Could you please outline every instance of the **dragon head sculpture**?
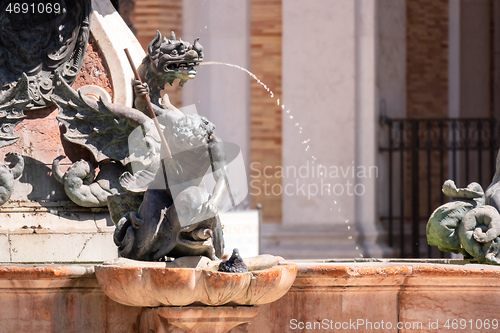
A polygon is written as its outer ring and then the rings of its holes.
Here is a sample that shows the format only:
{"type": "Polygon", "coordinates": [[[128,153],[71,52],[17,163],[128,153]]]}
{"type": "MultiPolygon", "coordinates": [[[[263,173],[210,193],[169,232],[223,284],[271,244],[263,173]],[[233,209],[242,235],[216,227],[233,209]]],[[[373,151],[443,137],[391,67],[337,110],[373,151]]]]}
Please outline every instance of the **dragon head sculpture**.
{"type": "Polygon", "coordinates": [[[148,54],[144,59],[139,69],[139,73],[143,82],[147,82],[150,87],[153,91],[158,91],[163,89],[166,83],[172,84],[175,79],[180,79],[179,85],[182,86],[190,79],[194,78],[196,74],[195,66],[202,62],[203,58],[203,47],[199,42],[199,38],[196,38],[193,44],[182,40],[176,40],[175,33],[172,31],[170,39],[164,38],[162,43],[162,38],[161,34],[158,30],[156,36],[148,47],[148,54]]]}

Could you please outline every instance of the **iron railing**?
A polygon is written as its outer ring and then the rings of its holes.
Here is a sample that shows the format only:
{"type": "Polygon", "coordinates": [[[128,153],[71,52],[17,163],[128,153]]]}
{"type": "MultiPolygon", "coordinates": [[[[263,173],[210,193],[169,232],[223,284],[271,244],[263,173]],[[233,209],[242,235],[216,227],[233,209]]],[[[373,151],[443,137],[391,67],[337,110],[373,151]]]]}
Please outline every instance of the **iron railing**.
{"type": "Polygon", "coordinates": [[[446,179],[454,179],[458,187],[464,187],[472,181],[478,182],[485,189],[489,184],[495,171],[495,160],[499,148],[500,122],[495,119],[394,119],[386,117],[380,117],[381,128],[379,148],[382,157],[380,169],[386,173],[381,182],[381,193],[387,196],[387,200],[381,200],[381,217],[383,225],[387,228],[388,244],[396,250],[398,256],[418,258],[423,257],[441,257],[445,256],[436,248],[428,246],[425,237],[425,225],[433,210],[448,200],[441,192],[441,186],[446,179]]]}

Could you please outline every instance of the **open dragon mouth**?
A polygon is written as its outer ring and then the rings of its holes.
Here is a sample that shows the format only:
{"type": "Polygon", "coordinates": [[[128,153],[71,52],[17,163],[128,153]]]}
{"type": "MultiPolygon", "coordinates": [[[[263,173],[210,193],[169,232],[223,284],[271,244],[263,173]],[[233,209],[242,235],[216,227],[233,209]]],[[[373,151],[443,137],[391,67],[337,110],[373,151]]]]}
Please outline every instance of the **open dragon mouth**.
{"type": "Polygon", "coordinates": [[[192,59],[186,60],[187,59],[179,60],[172,60],[168,61],[168,63],[164,65],[164,72],[168,75],[167,80],[171,85],[174,79],[180,79],[179,85],[182,86],[190,79],[194,79],[197,73],[195,66],[198,66],[202,59],[198,59],[194,58],[196,59],[192,59]]]}
{"type": "Polygon", "coordinates": [[[182,72],[189,75],[189,74],[194,75],[196,74],[196,70],[194,67],[200,65],[198,64],[202,61],[196,60],[190,60],[192,61],[187,61],[169,62],[166,66],[166,71],[182,72]]]}

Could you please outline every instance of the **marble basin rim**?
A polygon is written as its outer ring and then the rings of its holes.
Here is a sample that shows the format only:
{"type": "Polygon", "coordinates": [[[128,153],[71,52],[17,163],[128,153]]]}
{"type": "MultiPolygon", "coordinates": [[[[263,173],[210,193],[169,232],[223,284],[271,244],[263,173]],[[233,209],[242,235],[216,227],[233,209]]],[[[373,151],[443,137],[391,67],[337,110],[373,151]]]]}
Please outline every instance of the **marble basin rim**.
{"type": "Polygon", "coordinates": [[[126,267],[111,265],[95,265],[95,273],[99,284],[106,295],[118,303],[131,306],[142,307],[177,306],[199,305],[212,306],[230,305],[250,306],[266,304],[273,302],[284,296],[294,283],[298,268],[298,264],[285,262],[267,269],[241,273],[225,273],[207,269],[189,268],[143,267],[126,267]]]}

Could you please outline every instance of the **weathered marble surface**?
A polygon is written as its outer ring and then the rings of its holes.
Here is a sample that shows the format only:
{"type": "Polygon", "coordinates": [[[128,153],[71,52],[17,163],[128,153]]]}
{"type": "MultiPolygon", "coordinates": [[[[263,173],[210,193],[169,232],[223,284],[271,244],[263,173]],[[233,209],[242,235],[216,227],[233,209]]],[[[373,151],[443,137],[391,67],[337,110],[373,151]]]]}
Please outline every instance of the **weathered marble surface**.
{"type": "MultiPolygon", "coordinates": [[[[409,261],[351,262],[347,261],[321,261],[299,262],[298,275],[290,291],[279,300],[271,304],[259,306],[259,313],[250,323],[233,329],[231,333],[297,332],[302,330],[291,328],[291,320],[313,323],[325,319],[335,322],[363,319],[372,323],[381,322],[396,324],[398,319],[402,322],[423,322],[422,330],[401,329],[401,333],[455,331],[443,329],[446,319],[477,319],[481,320],[498,318],[500,310],[500,267],[474,264],[447,264],[443,261],[429,261],[425,262],[409,261]],[[440,330],[427,328],[429,321],[439,320],[440,330]]],[[[80,265],[26,266],[0,267],[0,326],[7,332],[106,332],[110,333],[137,332],[142,308],[121,305],[109,299],[99,287],[91,266],[80,265]]],[[[394,332],[394,329],[357,329],[339,329],[334,332],[394,332]]],[[[165,332],[179,332],[178,328],[168,328],[165,332]]],[[[464,332],[479,332],[482,330],[464,330],[464,332]]]]}
{"type": "MultiPolygon", "coordinates": [[[[475,264],[461,265],[443,264],[438,261],[430,261],[423,263],[412,261],[383,260],[372,262],[351,263],[347,260],[318,263],[313,261],[299,264],[299,272],[293,286],[284,297],[272,304],[261,306],[257,317],[244,329],[237,328],[231,332],[296,332],[300,329],[292,329],[291,320],[295,319],[299,322],[316,322],[325,319],[334,324],[360,320],[373,323],[390,323],[395,326],[399,321],[403,323],[422,322],[422,329],[403,329],[398,332],[406,333],[447,331],[443,327],[447,319],[496,319],[500,310],[500,268],[475,264]],[[434,321],[439,320],[440,330],[428,329],[429,320],[434,321]]],[[[398,331],[393,329],[372,329],[361,326],[354,329],[348,325],[347,328],[331,331],[340,332],[393,332],[398,331]]]]}
{"type": "Polygon", "coordinates": [[[15,265],[0,267],[0,321],[3,332],[119,332],[130,333],[137,332],[135,324],[141,308],[128,307],[114,302],[105,296],[98,284],[93,273],[93,266],[87,265],[32,266],[28,265],[15,265]]]}

